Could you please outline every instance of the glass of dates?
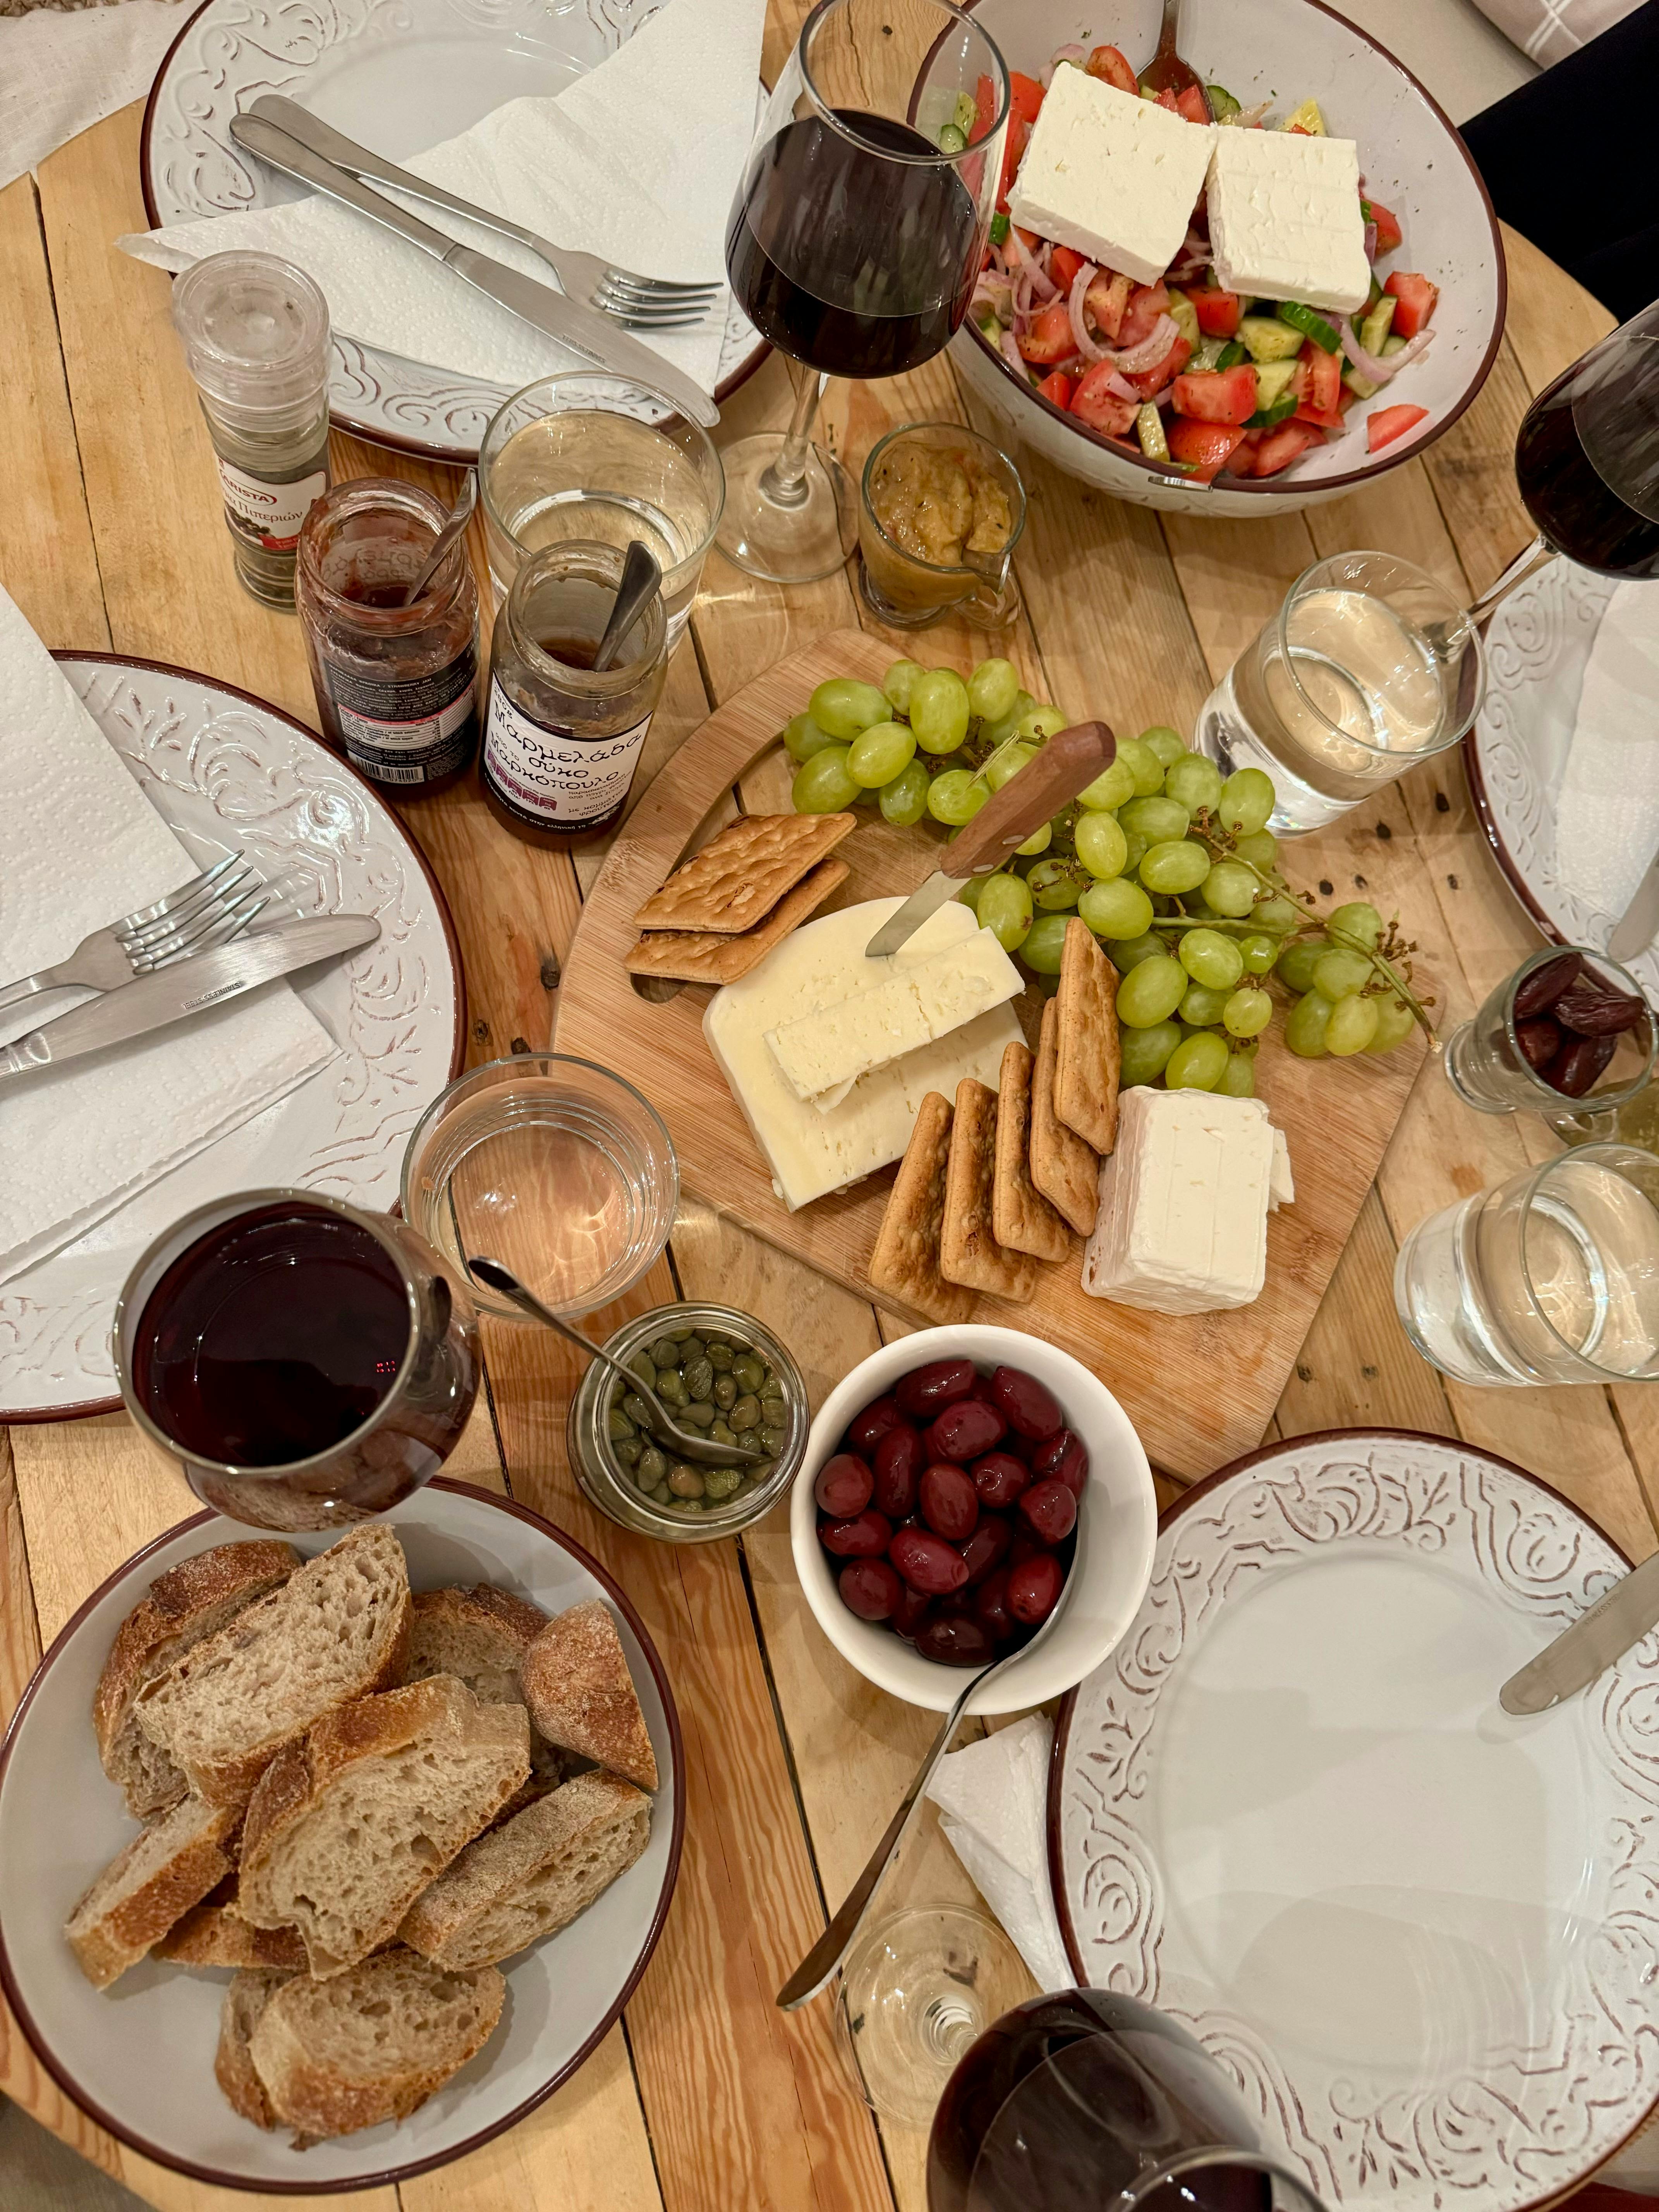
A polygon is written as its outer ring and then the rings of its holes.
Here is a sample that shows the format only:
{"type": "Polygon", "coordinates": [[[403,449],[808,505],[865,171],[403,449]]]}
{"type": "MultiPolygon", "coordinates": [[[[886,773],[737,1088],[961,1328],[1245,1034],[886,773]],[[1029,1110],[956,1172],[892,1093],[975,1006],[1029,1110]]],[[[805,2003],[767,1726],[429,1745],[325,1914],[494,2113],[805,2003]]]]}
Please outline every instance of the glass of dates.
{"type": "Polygon", "coordinates": [[[1613,1135],[1616,1111],[1648,1086],[1655,1061],[1656,1024],[1639,982],[1619,963],[1587,948],[1545,949],[1528,958],[1445,1043],[1445,1072],[1460,1097],[1479,1111],[1498,1114],[1524,1109],[1538,1112],[1559,1134],[1581,1139],[1613,1135]]]}

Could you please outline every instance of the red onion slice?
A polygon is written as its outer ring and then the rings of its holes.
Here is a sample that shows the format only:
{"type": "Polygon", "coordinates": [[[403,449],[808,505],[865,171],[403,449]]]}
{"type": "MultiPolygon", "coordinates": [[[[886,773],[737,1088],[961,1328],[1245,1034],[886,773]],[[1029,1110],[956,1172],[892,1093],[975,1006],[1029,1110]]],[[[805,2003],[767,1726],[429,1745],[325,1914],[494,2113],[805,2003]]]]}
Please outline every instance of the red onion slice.
{"type": "Polygon", "coordinates": [[[1355,369],[1364,379],[1377,385],[1385,384],[1422,354],[1435,335],[1433,328],[1425,329],[1406,344],[1400,352],[1384,357],[1370,354],[1362,346],[1347,318],[1340,320],[1338,329],[1344,354],[1355,369]]]}
{"type": "Polygon", "coordinates": [[[1159,364],[1169,353],[1179,334],[1178,327],[1172,318],[1166,314],[1160,316],[1147,337],[1134,346],[1111,356],[1115,368],[1126,374],[1144,373],[1159,364]]]}
{"type": "Polygon", "coordinates": [[[1374,262],[1376,256],[1378,229],[1375,222],[1365,224],[1364,234],[1364,249],[1368,263],[1374,262]]]}
{"type": "Polygon", "coordinates": [[[1059,289],[1025,246],[1017,227],[1011,222],[1006,244],[1017,268],[1030,276],[1033,291],[1040,302],[1046,304],[1059,297],[1059,289]]]}
{"type": "Polygon", "coordinates": [[[1012,331],[1005,329],[1000,335],[1000,344],[1003,358],[1014,371],[1023,385],[1030,382],[1027,366],[1020,354],[1012,331]]]}
{"type": "Polygon", "coordinates": [[[1097,266],[1085,262],[1077,273],[1070,289],[1067,303],[1071,330],[1079,352],[1089,362],[1097,362],[1106,356],[1107,349],[1099,343],[1088,331],[1084,313],[1084,300],[1088,289],[1098,273],[1097,266]]]}
{"type": "Polygon", "coordinates": [[[1086,58],[1085,48],[1079,44],[1068,44],[1059,47],[1040,73],[1040,81],[1046,89],[1050,87],[1057,67],[1065,63],[1083,63],[1086,58]]]}

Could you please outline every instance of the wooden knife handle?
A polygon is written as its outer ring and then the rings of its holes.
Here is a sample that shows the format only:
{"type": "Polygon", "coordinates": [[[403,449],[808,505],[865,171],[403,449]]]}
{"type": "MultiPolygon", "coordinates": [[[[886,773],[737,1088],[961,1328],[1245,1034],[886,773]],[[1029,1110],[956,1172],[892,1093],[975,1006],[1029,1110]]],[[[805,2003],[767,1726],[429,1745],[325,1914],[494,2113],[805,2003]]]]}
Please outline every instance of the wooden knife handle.
{"type": "Polygon", "coordinates": [[[998,790],[946,848],[939,866],[947,877],[961,880],[990,872],[1109,766],[1116,756],[1115,734],[1104,722],[1091,720],[1073,726],[1050,738],[1023,768],[998,790]]]}

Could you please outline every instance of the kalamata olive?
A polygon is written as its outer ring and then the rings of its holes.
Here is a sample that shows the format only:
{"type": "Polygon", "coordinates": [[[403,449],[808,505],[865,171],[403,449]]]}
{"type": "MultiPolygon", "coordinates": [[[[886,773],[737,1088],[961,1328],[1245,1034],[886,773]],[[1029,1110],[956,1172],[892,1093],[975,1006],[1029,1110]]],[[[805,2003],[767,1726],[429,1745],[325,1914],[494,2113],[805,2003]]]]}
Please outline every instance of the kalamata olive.
{"type": "Polygon", "coordinates": [[[1587,1095],[1611,1062],[1617,1048],[1617,1037],[1613,1034],[1591,1036],[1571,1036],[1550,1062],[1540,1072],[1543,1079],[1557,1091],[1568,1097],[1579,1098],[1587,1095]]]}
{"type": "Polygon", "coordinates": [[[924,1419],[931,1419],[945,1405],[969,1395],[977,1377],[971,1360],[949,1359],[930,1362],[909,1372],[897,1383],[895,1395],[903,1412],[924,1419]]]}
{"type": "Polygon", "coordinates": [[[969,1570],[967,1588],[973,1589],[1000,1565],[1012,1543],[1013,1530],[1011,1522],[999,1514],[981,1515],[972,1534],[959,1547],[969,1570]]]}
{"type": "Polygon", "coordinates": [[[1052,1479],[1033,1484],[1020,1498],[1018,1510],[1033,1533],[1042,1542],[1052,1545],[1065,1540],[1076,1524],[1078,1508],[1076,1494],[1061,1480],[1052,1479]]]}
{"type": "Polygon", "coordinates": [[[1562,953],[1534,970],[1516,991],[1512,1012],[1517,1023],[1552,1009],[1562,994],[1583,972],[1583,964],[1581,954],[1575,951],[1562,953]]]}
{"type": "Polygon", "coordinates": [[[969,1537],[978,1519],[979,1500],[972,1480],[960,1466],[941,1462],[929,1465],[920,1478],[919,1499],[922,1518],[935,1533],[955,1544],[969,1537]]]}
{"type": "Polygon", "coordinates": [[[929,1458],[920,1431],[908,1425],[890,1431],[878,1441],[874,1452],[874,1500],[879,1509],[897,1522],[915,1510],[920,1476],[929,1458]]]}
{"type": "Polygon", "coordinates": [[[915,1647],[920,1656],[939,1663],[963,1668],[983,1666],[995,1655],[990,1632],[974,1615],[937,1618],[925,1626],[916,1638],[915,1647]]]}
{"type": "Polygon", "coordinates": [[[935,1418],[925,1435],[930,1459],[965,1464],[993,1449],[1006,1432],[1006,1423],[1001,1413],[994,1407],[969,1397],[950,1404],[935,1418]]]}
{"type": "Polygon", "coordinates": [[[1025,1371],[1000,1365],[993,1372],[992,1386],[996,1405],[1017,1435],[1033,1439],[1049,1437],[1064,1426],[1064,1414],[1056,1400],[1044,1384],[1025,1371]]]}
{"type": "Polygon", "coordinates": [[[821,1522],[818,1532],[821,1543],[834,1556],[850,1559],[878,1557],[888,1551],[893,1532],[887,1516],[867,1508],[854,1517],[821,1522]]]}
{"type": "Polygon", "coordinates": [[[1516,1024],[1516,1037],[1524,1060],[1534,1070],[1541,1069],[1559,1050],[1563,1039],[1559,1024],[1550,1015],[1545,1014],[1516,1024]]]}
{"type": "Polygon", "coordinates": [[[905,1589],[897,1573],[885,1559],[859,1559],[851,1561],[841,1570],[838,1578],[838,1590],[848,1608],[860,1619],[872,1622],[886,1620],[894,1612],[905,1589]]]}
{"type": "Polygon", "coordinates": [[[821,1510],[835,1520],[850,1519],[860,1514],[871,1502],[874,1484],[872,1471],[864,1460],[851,1454],[841,1453],[831,1457],[816,1476],[813,1487],[815,1501],[821,1510]]]}
{"type": "Polygon", "coordinates": [[[1007,1558],[1007,1564],[1011,1569],[1032,1558],[1043,1555],[1048,1548],[1022,1522],[1017,1521],[1015,1533],[1007,1558]]]}
{"type": "Polygon", "coordinates": [[[895,1398],[889,1395],[876,1400],[861,1410],[848,1425],[845,1440],[849,1449],[861,1454],[871,1453],[881,1437],[902,1423],[905,1418],[895,1398]]]}
{"type": "Polygon", "coordinates": [[[1042,1443],[1030,1462],[1033,1480],[1057,1480],[1064,1482],[1075,1496],[1080,1497],[1088,1479],[1089,1463],[1087,1450],[1075,1433],[1068,1429],[1042,1443]]]}
{"type": "Polygon", "coordinates": [[[1634,1026],[1646,1012],[1646,1002],[1613,986],[1587,969],[1569,983],[1553,1002],[1550,1012],[1560,1025],[1584,1036],[1616,1035],[1634,1026]]]}
{"type": "Polygon", "coordinates": [[[1009,1570],[1006,1589],[1006,1607],[1016,1620],[1026,1626],[1036,1626],[1046,1620],[1058,1601],[1065,1579],[1065,1571],[1052,1553],[1043,1553],[1009,1570]]]}
{"type": "Polygon", "coordinates": [[[938,1534],[918,1528],[904,1528],[894,1533],[888,1548],[891,1563],[911,1587],[930,1596],[942,1596],[964,1586],[969,1571],[960,1553],[938,1534]]]}
{"type": "Polygon", "coordinates": [[[1005,1642],[1017,1633],[1020,1626],[1007,1607],[1007,1589],[1010,1570],[1003,1566],[996,1570],[975,1591],[975,1610],[977,1617],[997,1642],[1005,1642]]]}
{"type": "Polygon", "coordinates": [[[1031,1474],[1024,1462],[1007,1451],[998,1450],[976,1461],[969,1471],[983,1508],[1001,1510],[1012,1507],[1031,1480],[1031,1474]]]}
{"type": "Polygon", "coordinates": [[[896,1633],[908,1640],[913,1640],[933,1613],[934,1600],[901,1580],[901,1595],[891,1613],[890,1625],[896,1633]]]}

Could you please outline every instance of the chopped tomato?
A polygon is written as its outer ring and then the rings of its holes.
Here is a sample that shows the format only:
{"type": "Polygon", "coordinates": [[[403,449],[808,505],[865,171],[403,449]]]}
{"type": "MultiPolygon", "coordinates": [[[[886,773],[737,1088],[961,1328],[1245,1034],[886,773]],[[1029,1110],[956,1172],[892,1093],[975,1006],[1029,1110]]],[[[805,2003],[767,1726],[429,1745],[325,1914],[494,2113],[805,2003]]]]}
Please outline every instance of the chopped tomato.
{"type": "Polygon", "coordinates": [[[1430,323],[1438,296],[1438,289],[1420,274],[1397,270],[1386,280],[1383,290],[1395,297],[1396,303],[1390,331],[1409,341],[1430,323]]]}
{"type": "Polygon", "coordinates": [[[1173,113],[1180,113],[1181,110],[1176,95],[1166,88],[1157,93],[1155,96],[1154,104],[1173,113]]]}
{"type": "Polygon", "coordinates": [[[1374,453],[1407,433],[1426,417],[1428,410],[1422,406],[1401,404],[1390,406],[1372,414],[1367,420],[1368,451],[1374,453]]]}
{"type": "Polygon", "coordinates": [[[1073,390],[1073,380],[1061,371],[1055,370],[1036,387],[1039,395],[1062,410],[1070,410],[1073,390]]]}
{"type": "Polygon", "coordinates": [[[1168,423],[1167,436],[1172,459],[1188,465],[1199,481],[1208,483],[1226,465],[1246,435],[1242,428],[1178,417],[1168,423]]]}
{"type": "Polygon", "coordinates": [[[1257,391],[1255,369],[1251,363],[1239,363],[1227,369],[1183,374],[1176,378],[1173,398],[1175,410],[1186,417],[1212,422],[1242,426],[1256,410],[1257,391]]]}
{"type": "Polygon", "coordinates": [[[1211,120],[1203,94],[1197,85],[1186,87],[1177,96],[1175,103],[1176,111],[1190,122],[1207,126],[1211,120]]]}
{"type": "Polygon", "coordinates": [[[1158,319],[1168,312],[1170,299],[1166,287],[1161,280],[1150,286],[1135,286],[1129,295],[1127,304],[1115,341],[1120,349],[1128,350],[1149,337],[1158,319]]]}
{"type": "Polygon", "coordinates": [[[969,143],[975,143],[988,134],[994,124],[996,107],[994,89],[992,80],[988,74],[978,76],[975,90],[975,118],[969,143]]]}
{"type": "Polygon", "coordinates": [[[1052,279],[1064,293],[1068,293],[1078,273],[1086,265],[1085,257],[1068,247],[1056,245],[1052,248],[1048,270],[1052,279]]]}
{"type": "Polygon", "coordinates": [[[1332,410],[1322,410],[1302,402],[1297,407],[1292,420],[1323,429],[1340,429],[1344,427],[1344,418],[1340,407],[1332,410]]]}
{"type": "Polygon", "coordinates": [[[1088,287],[1085,297],[1085,310],[1100,332],[1113,344],[1118,343],[1133,282],[1127,275],[1102,270],[1088,287]]]}
{"type": "Polygon", "coordinates": [[[1116,46],[1103,45],[1095,48],[1085,64],[1085,73],[1111,84],[1132,96],[1139,96],[1139,86],[1133,70],[1116,46]]]}
{"type": "Polygon", "coordinates": [[[1402,242],[1403,232],[1399,219],[1386,207],[1374,200],[1370,200],[1365,204],[1369,211],[1367,219],[1376,227],[1376,254],[1378,258],[1398,248],[1402,242]]]}
{"type": "Polygon", "coordinates": [[[1102,362],[1090,368],[1076,386],[1072,398],[1070,411],[1090,427],[1109,436],[1122,436],[1129,430],[1137,411],[1137,402],[1122,397],[1109,387],[1114,372],[1109,363],[1102,362]]]}
{"type": "Polygon", "coordinates": [[[1039,363],[1056,362],[1073,356],[1079,350],[1065,301],[1054,301],[1040,310],[1028,330],[1016,340],[1019,350],[1025,361],[1039,363]]]}
{"type": "Polygon", "coordinates": [[[1008,209],[1008,195],[1018,173],[1029,134],[1030,126],[1023,118],[1011,114],[1007,125],[1003,165],[996,205],[996,212],[1006,213],[1008,209]]]}
{"type": "Polygon", "coordinates": [[[1143,398],[1149,399],[1158,394],[1168,383],[1183,370],[1193,349],[1188,341],[1179,334],[1163,361],[1152,369],[1138,374],[1126,372],[1126,379],[1143,398]]]}
{"type": "Polygon", "coordinates": [[[1045,88],[1040,82],[1016,71],[1010,71],[1010,107],[1012,115],[1021,119],[1028,125],[1035,121],[1045,97],[1045,88]]]}
{"type": "Polygon", "coordinates": [[[1323,443],[1321,428],[1295,418],[1280,423],[1261,433],[1252,456],[1251,473],[1258,478],[1278,473],[1310,447],[1323,443]]]}
{"type": "Polygon", "coordinates": [[[1290,387],[1299,401],[1299,407],[1313,410],[1316,416],[1328,416],[1336,413],[1342,391],[1341,376],[1343,356],[1328,353],[1310,340],[1304,344],[1290,387]]]}
{"type": "Polygon", "coordinates": [[[1302,125],[1292,124],[1286,126],[1286,135],[1293,135],[1311,136],[1315,135],[1302,125]]]}
{"type": "Polygon", "coordinates": [[[1241,317],[1240,295],[1222,289],[1194,286],[1188,289],[1187,295],[1194,308],[1200,330],[1206,335],[1230,337],[1237,334],[1241,317]]]}

